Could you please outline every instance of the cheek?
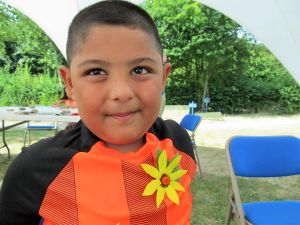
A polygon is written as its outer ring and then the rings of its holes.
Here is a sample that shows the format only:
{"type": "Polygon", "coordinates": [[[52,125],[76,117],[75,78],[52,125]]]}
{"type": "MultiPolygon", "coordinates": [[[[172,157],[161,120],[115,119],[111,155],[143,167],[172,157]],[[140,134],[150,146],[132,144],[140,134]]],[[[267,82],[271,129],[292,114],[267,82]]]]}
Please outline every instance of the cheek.
{"type": "Polygon", "coordinates": [[[150,85],[146,87],[141,87],[140,92],[140,96],[142,101],[145,105],[153,108],[154,109],[155,109],[160,107],[161,93],[162,91],[160,86],[158,85],[150,85]]]}
{"type": "Polygon", "coordinates": [[[89,108],[97,107],[97,103],[101,103],[101,100],[98,98],[102,96],[100,92],[101,92],[101,89],[98,88],[94,85],[86,84],[85,82],[81,82],[74,85],[74,92],[78,106],[78,107],[83,108],[79,106],[84,106],[84,108],[91,109],[89,108]]]}

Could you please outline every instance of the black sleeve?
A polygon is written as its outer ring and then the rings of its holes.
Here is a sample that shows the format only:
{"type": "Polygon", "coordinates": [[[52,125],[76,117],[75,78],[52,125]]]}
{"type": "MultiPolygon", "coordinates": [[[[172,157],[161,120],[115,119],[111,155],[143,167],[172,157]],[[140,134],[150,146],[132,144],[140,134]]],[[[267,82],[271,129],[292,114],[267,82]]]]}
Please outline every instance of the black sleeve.
{"type": "Polygon", "coordinates": [[[48,186],[75,153],[72,151],[68,151],[54,147],[47,146],[47,143],[39,143],[39,144],[29,148],[21,153],[12,163],[9,167],[4,178],[0,194],[0,225],[37,225],[40,219],[39,214],[39,209],[42,202],[48,186]]]}
{"type": "Polygon", "coordinates": [[[48,187],[60,172],[76,153],[83,151],[88,151],[93,144],[98,140],[96,136],[91,133],[80,121],[72,130],[65,132],[64,131],[60,132],[54,137],[42,140],[23,150],[11,164],[8,169],[4,178],[0,194],[0,225],[38,225],[40,220],[39,211],[41,205],[48,187]]]}
{"type": "Polygon", "coordinates": [[[168,138],[172,140],[175,147],[179,150],[189,155],[195,162],[195,158],[193,148],[190,137],[187,131],[183,128],[176,122],[172,120],[163,120],[160,118],[158,118],[150,129],[149,132],[153,133],[154,134],[161,140],[168,138]]]}
{"type": "MultiPolygon", "coordinates": [[[[40,184],[37,184],[35,180],[31,175],[36,173],[31,170],[30,166],[27,161],[26,156],[23,155],[28,152],[23,152],[15,159],[9,167],[4,178],[0,194],[0,224],[7,225],[37,225],[40,219],[38,215],[39,203],[41,200],[41,196],[36,189],[40,189],[40,184]]],[[[33,164],[37,162],[32,162],[33,164]]]]}

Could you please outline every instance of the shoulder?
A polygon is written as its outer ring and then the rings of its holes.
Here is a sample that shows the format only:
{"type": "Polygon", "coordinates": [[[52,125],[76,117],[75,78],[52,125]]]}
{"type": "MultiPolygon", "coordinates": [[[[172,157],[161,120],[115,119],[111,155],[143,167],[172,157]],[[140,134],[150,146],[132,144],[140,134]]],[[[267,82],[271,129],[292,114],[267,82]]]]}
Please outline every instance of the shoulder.
{"type": "Polygon", "coordinates": [[[38,212],[46,191],[51,182],[52,182],[64,167],[65,167],[75,154],[81,151],[89,151],[90,147],[97,141],[96,137],[92,135],[82,123],[79,123],[71,130],[67,132],[63,131],[59,133],[54,137],[42,140],[24,149],[11,164],[8,169],[4,178],[0,194],[0,224],[2,217],[10,224],[15,224],[14,220],[18,217],[18,221],[25,221],[21,224],[34,224],[33,221],[39,220],[38,212]]]}
{"type": "Polygon", "coordinates": [[[62,131],[53,137],[42,140],[28,147],[23,148],[21,153],[14,161],[11,165],[11,170],[14,175],[18,175],[22,174],[22,171],[30,171],[35,175],[29,173],[28,175],[23,175],[28,179],[32,179],[43,180],[43,182],[48,183],[52,181],[52,180],[71,159],[73,156],[79,152],[85,151],[89,151],[90,149],[98,140],[80,121],[73,129],[66,131],[62,131]]]}
{"type": "Polygon", "coordinates": [[[39,209],[44,197],[44,194],[50,184],[64,167],[69,162],[76,152],[58,145],[54,142],[56,138],[49,138],[41,141],[29,147],[23,149],[22,151],[10,165],[5,175],[2,185],[0,196],[0,225],[4,219],[9,224],[38,224],[39,219],[39,209]]]}
{"type": "Polygon", "coordinates": [[[195,161],[194,151],[192,146],[190,137],[186,130],[183,128],[176,122],[172,120],[164,120],[160,118],[157,118],[157,119],[149,131],[150,132],[157,136],[158,139],[161,140],[168,138],[171,139],[175,147],[176,148],[181,151],[186,153],[192,157],[195,161]]]}

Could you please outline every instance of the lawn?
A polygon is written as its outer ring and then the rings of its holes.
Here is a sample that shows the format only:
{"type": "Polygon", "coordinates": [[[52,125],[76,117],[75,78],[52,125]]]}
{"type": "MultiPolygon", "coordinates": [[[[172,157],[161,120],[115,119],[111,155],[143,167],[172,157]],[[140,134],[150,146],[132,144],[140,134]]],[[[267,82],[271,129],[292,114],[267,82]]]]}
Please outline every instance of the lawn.
{"type": "MultiPolygon", "coordinates": [[[[203,177],[202,179],[195,179],[192,185],[193,199],[193,212],[191,224],[200,225],[223,225],[225,221],[225,217],[227,210],[227,203],[231,188],[231,184],[226,159],[225,150],[220,148],[213,148],[198,146],[199,156],[203,161],[202,165],[203,177]]],[[[284,198],[291,199],[296,199],[300,200],[300,191],[299,187],[300,183],[300,176],[291,176],[293,177],[277,178],[269,178],[249,180],[244,178],[238,180],[242,198],[243,201],[264,200],[279,200],[284,198]]]]}
{"type": "MultiPolygon", "coordinates": [[[[231,186],[229,177],[224,149],[212,147],[198,146],[199,158],[200,156],[203,174],[202,178],[195,177],[195,178],[192,184],[193,200],[193,211],[191,224],[196,225],[222,225],[224,224],[227,207],[227,200],[229,196],[231,186]]],[[[300,200],[300,192],[299,188],[300,182],[300,176],[292,176],[294,177],[270,179],[257,179],[251,182],[246,179],[240,179],[241,191],[242,199],[246,201],[255,200],[264,200],[288,198],[300,200]]],[[[7,132],[8,142],[13,147],[22,147],[24,131],[20,129],[12,129],[7,132]]],[[[0,159],[0,180],[2,180],[7,167],[10,164],[11,160],[7,160],[7,156],[4,149],[1,150],[2,156],[0,159]]],[[[50,131],[45,131],[37,135],[36,131],[32,138],[36,140],[54,134],[50,131]]],[[[12,159],[16,157],[16,154],[12,154],[12,159]]]]}

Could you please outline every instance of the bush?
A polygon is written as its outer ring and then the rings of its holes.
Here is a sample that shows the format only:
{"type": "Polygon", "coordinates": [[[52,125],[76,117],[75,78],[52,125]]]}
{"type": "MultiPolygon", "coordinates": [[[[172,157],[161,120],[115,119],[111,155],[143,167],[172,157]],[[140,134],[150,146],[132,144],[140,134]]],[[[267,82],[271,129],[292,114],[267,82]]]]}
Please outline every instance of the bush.
{"type": "Polygon", "coordinates": [[[285,114],[300,113],[300,88],[294,81],[293,83],[282,80],[279,82],[248,79],[249,80],[242,80],[238,82],[233,86],[222,86],[220,87],[216,85],[210,88],[211,102],[210,107],[212,111],[220,111],[224,113],[234,114],[237,113],[249,113],[268,112],[274,114],[285,114]]]}
{"type": "Polygon", "coordinates": [[[300,87],[295,85],[296,86],[289,86],[283,87],[280,91],[280,112],[283,113],[292,113],[299,112],[300,110],[300,87]]]}
{"type": "Polygon", "coordinates": [[[0,96],[1,94],[0,105],[3,106],[18,105],[22,106],[39,105],[51,105],[60,98],[62,94],[63,88],[58,76],[52,76],[51,78],[50,73],[33,76],[29,73],[30,69],[27,65],[23,67],[18,67],[15,72],[16,73],[11,74],[5,69],[0,69],[0,96]]]}

